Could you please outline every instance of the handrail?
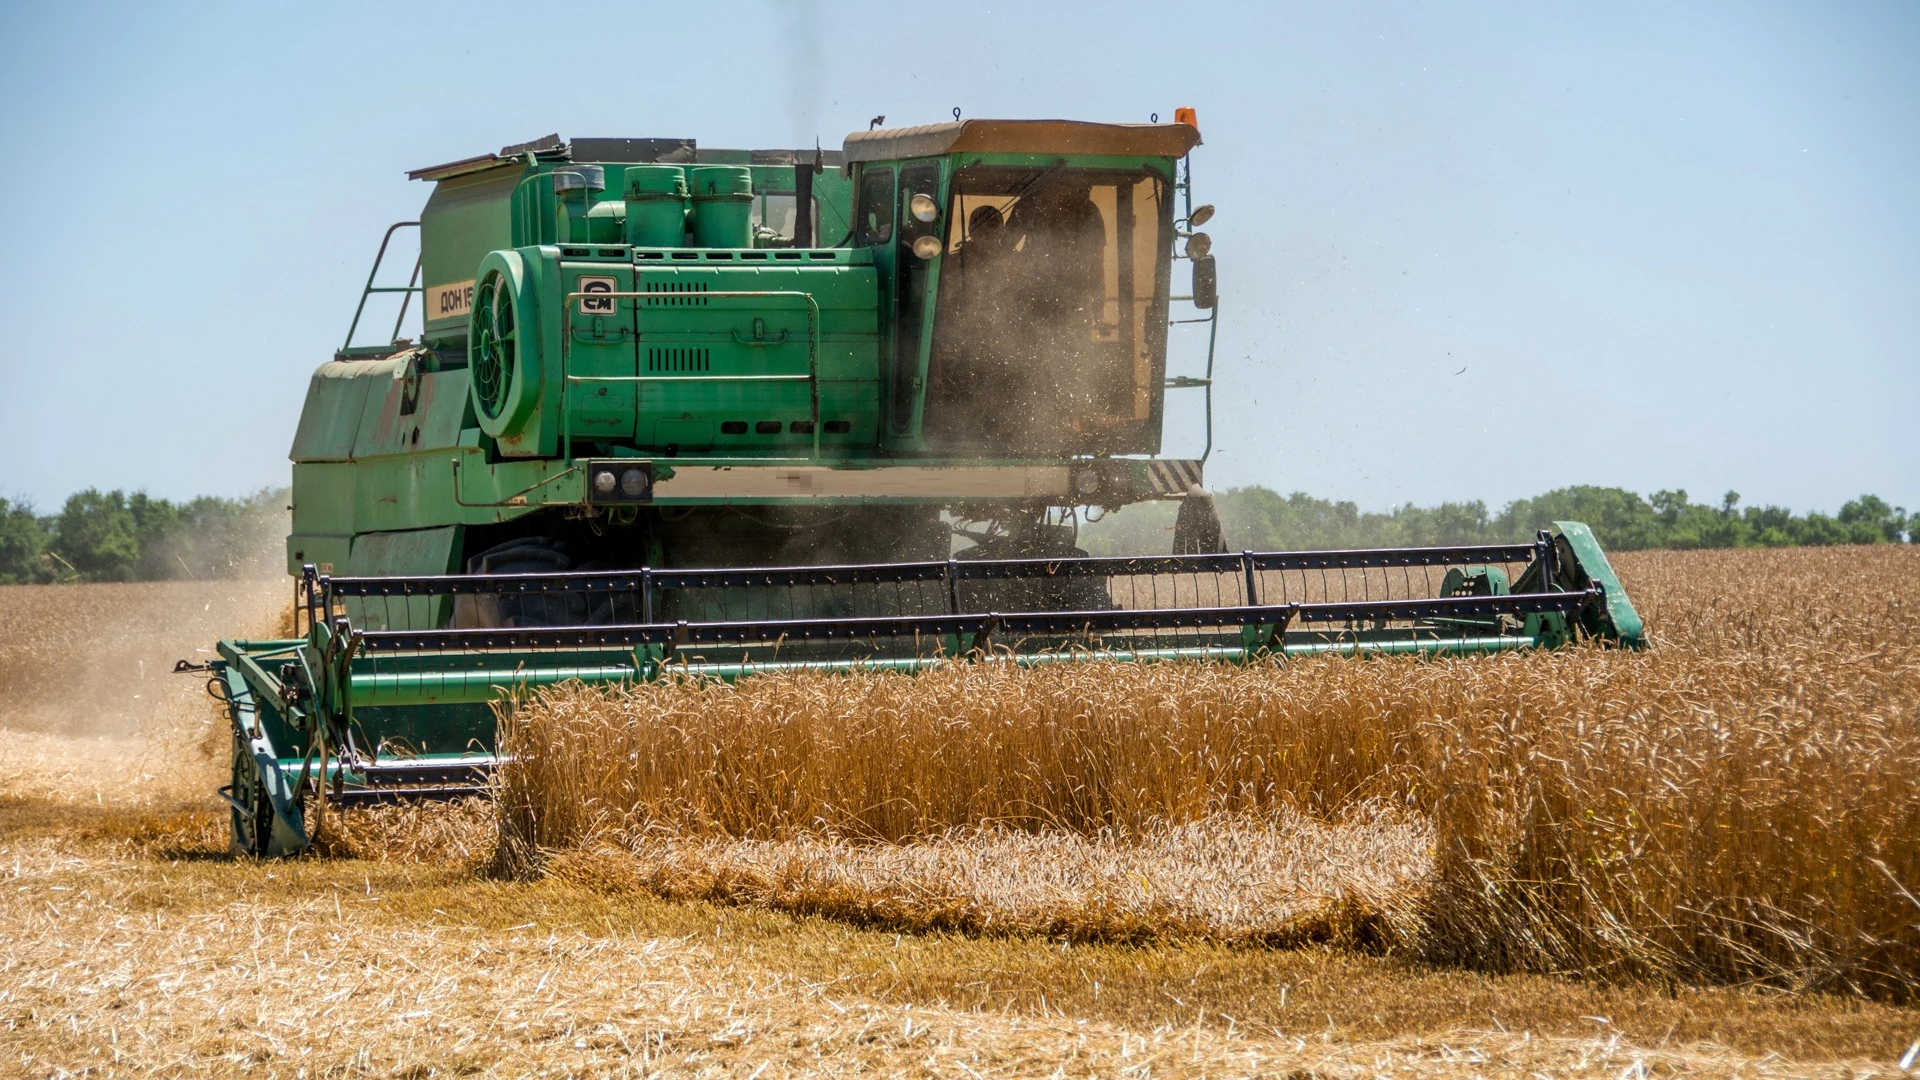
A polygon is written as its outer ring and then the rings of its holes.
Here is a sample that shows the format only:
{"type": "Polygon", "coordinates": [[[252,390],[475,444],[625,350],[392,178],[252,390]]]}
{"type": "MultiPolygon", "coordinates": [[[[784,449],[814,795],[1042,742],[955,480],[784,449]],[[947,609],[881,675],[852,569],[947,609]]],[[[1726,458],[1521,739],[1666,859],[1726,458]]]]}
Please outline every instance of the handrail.
{"type": "MultiPolygon", "coordinates": [[[[1212,395],[1215,349],[1217,338],[1219,304],[1218,299],[1206,318],[1169,320],[1169,325],[1204,323],[1209,325],[1207,349],[1206,376],[1197,379],[1187,376],[1171,377],[1165,380],[1164,388],[1203,388],[1205,392],[1205,412],[1206,442],[1200,460],[1204,463],[1210,456],[1213,439],[1212,395]]],[[[1193,299],[1190,297],[1173,297],[1169,299],[1193,299]]]]}
{"type": "MultiPolygon", "coordinates": [[[[718,290],[696,294],[703,298],[733,298],[798,297],[805,301],[808,320],[808,374],[578,376],[567,373],[573,336],[571,319],[577,300],[588,297],[603,300],[632,299],[636,301],[670,295],[635,291],[617,292],[568,292],[563,301],[561,347],[561,453],[564,460],[571,460],[570,408],[570,387],[576,382],[646,383],[651,382],[740,382],[805,380],[809,382],[811,426],[814,460],[820,458],[820,404],[818,358],[820,338],[818,302],[811,294],[800,290],[718,290]]],[[[639,314],[636,304],[635,362],[637,371],[639,360],[639,342],[644,334],[638,330],[639,314]]]]}
{"type": "MultiPolygon", "coordinates": [[[[1169,380],[1164,388],[1204,388],[1205,444],[1200,460],[1204,464],[1210,457],[1213,440],[1213,383],[1215,354],[1219,321],[1219,304],[1217,296],[1205,319],[1169,319],[1169,326],[1203,322],[1209,324],[1205,377],[1197,380],[1182,376],[1179,381],[1169,380]]],[[[1185,219],[1190,220],[1193,211],[1192,194],[1191,159],[1189,155],[1182,158],[1181,163],[1185,166],[1184,181],[1180,178],[1179,167],[1176,166],[1175,189],[1181,192],[1185,209],[1185,219]]],[[[1169,299],[1192,301],[1194,296],[1169,297],[1169,299]]]]}
{"type": "Polygon", "coordinates": [[[375,293],[390,293],[397,292],[407,294],[396,322],[393,338],[397,339],[401,323],[404,318],[411,294],[424,291],[424,287],[415,285],[421,271],[421,264],[418,256],[407,288],[376,287],[374,283],[393,234],[403,227],[419,227],[421,223],[417,220],[396,222],[387,229],[384,235],[342,348],[343,353],[351,349],[354,336],[369,296],[375,293]]]}

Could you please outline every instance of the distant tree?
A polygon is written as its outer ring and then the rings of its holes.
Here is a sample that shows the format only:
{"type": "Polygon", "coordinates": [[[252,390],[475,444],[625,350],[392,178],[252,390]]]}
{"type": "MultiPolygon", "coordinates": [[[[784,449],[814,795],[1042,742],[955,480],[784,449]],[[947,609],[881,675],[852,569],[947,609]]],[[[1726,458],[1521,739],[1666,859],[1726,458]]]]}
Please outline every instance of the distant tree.
{"type": "Polygon", "coordinates": [[[1732,512],[1733,508],[1724,499],[1719,509],[1697,504],[1684,504],[1679,507],[1668,527],[1663,546],[1675,548],[1717,548],[1746,546],[1750,541],[1750,532],[1742,518],[1732,512]]]}
{"type": "MultiPolygon", "coordinates": [[[[70,496],[59,514],[50,549],[87,580],[102,581],[134,580],[141,568],[140,549],[141,526],[122,491],[116,490],[106,493],[90,488],[70,496]]],[[[143,504],[142,511],[150,513],[151,508],[143,504]]]]}
{"type": "Polygon", "coordinates": [[[1332,546],[1365,546],[1365,531],[1357,504],[1317,499],[1299,492],[1283,497],[1263,486],[1228,490],[1216,499],[1229,545],[1250,545],[1301,548],[1332,546]]]}
{"type": "MultiPolygon", "coordinates": [[[[1859,538],[1870,535],[1874,538],[1863,542],[1900,542],[1907,526],[1905,509],[1892,507],[1875,495],[1863,495],[1844,505],[1837,516],[1837,520],[1848,527],[1851,534],[1859,538]]],[[[1855,543],[1864,541],[1856,538],[1855,543]]]]}
{"type": "Polygon", "coordinates": [[[1793,532],[1796,522],[1790,510],[1776,506],[1748,507],[1743,511],[1743,521],[1754,544],[1767,547],[1786,547],[1795,543],[1793,532]]]}
{"type": "Polygon", "coordinates": [[[1463,503],[1444,503],[1428,511],[1408,504],[1393,512],[1400,543],[1410,546],[1442,546],[1478,543],[1492,539],[1493,524],[1484,502],[1474,501],[1463,503]]]}
{"type": "Polygon", "coordinates": [[[1688,506],[1688,494],[1684,489],[1656,491],[1650,498],[1650,502],[1663,523],[1670,527],[1677,524],[1680,515],[1688,506]]]}
{"type": "Polygon", "coordinates": [[[1663,546],[1667,532],[1654,506],[1637,494],[1620,488],[1578,486],[1554,490],[1534,498],[1510,503],[1495,520],[1502,538],[1515,541],[1531,539],[1535,532],[1560,520],[1582,521],[1592,527],[1602,544],[1613,550],[1633,550],[1663,546]]]}
{"type": "Polygon", "coordinates": [[[144,492],[136,492],[127,498],[127,507],[134,520],[135,534],[139,555],[135,577],[142,580],[166,579],[177,576],[178,570],[168,562],[165,549],[182,524],[181,508],[167,500],[152,498],[144,492]]]}
{"type": "Polygon", "coordinates": [[[47,539],[45,527],[29,503],[14,503],[0,497],[0,584],[26,584],[47,580],[48,576],[44,554],[47,539]]]}
{"type": "Polygon", "coordinates": [[[1794,519],[1788,529],[1794,543],[1803,546],[1827,546],[1869,541],[1859,541],[1848,527],[1832,517],[1817,512],[1808,514],[1805,518],[1794,519]]]}

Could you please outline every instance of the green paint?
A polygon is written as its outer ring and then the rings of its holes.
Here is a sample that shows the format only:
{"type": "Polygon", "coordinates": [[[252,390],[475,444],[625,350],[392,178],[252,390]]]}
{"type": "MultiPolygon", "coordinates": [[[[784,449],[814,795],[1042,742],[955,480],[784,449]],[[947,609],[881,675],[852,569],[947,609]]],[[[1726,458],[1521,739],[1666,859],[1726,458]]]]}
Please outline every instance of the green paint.
{"type": "Polygon", "coordinates": [[[1591,613],[1585,623],[1590,633],[1617,641],[1622,647],[1639,648],[1646,644],[1641,619],[1589,527],[1581,522],[1554,522],[1554,530],[1563,538],[1574,554],[1578,568],[1586,580],[1576,579],[1575,587],[1583,587],[1589,581],[1603,586],[1606,591],[1606,608],[1603,621],[1598,613],[1591,613]]]}
{"type": "MultiPolygon", "coordinates": [[[[420,217],[425,342],[406,350],[361,350],[315,371],[293,447],[295,511],[288,564],[358,561],[358,536],[453,528],[452,552],[467,552],[464,530],[526,519],[533,534],[589,505],[579,459],[629,456],[662,469],[702,464],[748,467],[804,462],[851,470],[983,464],[989,454],[934,452],[922,436],[937,336],[942,254],[923,263],[902,246],[919,232],[947,237],[951,178],[965,166],[1114,171],[1159,179],[1170,198],[1185,130],[1163,125],[1158,141],[1171,155],[1092,152],[1084,131],[1057,136],[1070,153],[964,151],[827,162],[815,173],[812,152],[700,150],[664,143],[630,160],[591,160],[599,141],[543,145],[425,172],[434,186],[420,217]],[[903,201],[890,211],[899,227],[876,239],[853,231],[855,192],[863,173],[896,169],[937,195],[939,218],[913,222],[903,201]],[[747,226],[747,214],[783,221],[801,179],[799,161],[816,200],[814,247],[794,248],[747,226]],[[585,303],[568,295],[588,291],[641,294],[585,303]]],[[[1147,420],[1131,440],[1071,432],[1059,449],[1013,458],[1011,464],[1063,467],[1104,447],[1151,453],[1159,447],[1166,344],[1162,334],[1153,347],[1147,420]]],[[[1028,513],[1024,498],[983,504],[976,498],[879,484],[869,493],[818,498],[768,495],[700,497],[698,505],[822,503],[968,505],[976,512],[1028,513]]],[[[1143,458],[1134,458],[1132,487],[1105,494],[1114,505],[1156,495],[1143,458]]],[[[383,561],[391,572],[439,572],[446,551],[414,547],[418,562],[383,561]]],[[[1168,290],[1161,287],[1138,317],[1165,321],[1168,290]]],[[[1173,260],[1171,230],[1162,228],[1157,265],[1173,260]]]]}

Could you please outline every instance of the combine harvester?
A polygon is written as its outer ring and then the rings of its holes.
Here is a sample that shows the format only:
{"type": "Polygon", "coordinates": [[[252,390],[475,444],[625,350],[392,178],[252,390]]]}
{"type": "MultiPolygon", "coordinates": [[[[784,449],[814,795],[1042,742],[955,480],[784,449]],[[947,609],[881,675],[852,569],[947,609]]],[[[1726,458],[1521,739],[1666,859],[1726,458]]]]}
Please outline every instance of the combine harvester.
{"type": "Polygon", "coordinates": [[[221,642],[210,672],[233,722],[232,822],[236,850],[281,855],[307,846],[306,806],[454,797],[484,791],[494,766],[495,703],[525,687],[651,680],[671,671],[725,678],[776,668],[915,670],[951,658],[1032,663],[1103,657],[1239,661],[1325,652],[1480,653],[1593,641],[1637,647],[1641,624],[1588,529],[1570,522],[1515,546],[1227,554],[1199,460],[1160,457],[1166,390],[1202,390],[1209,430],[1216,272],[1186,159],[1200,138],[1190,110],[1168,125],[976,120],[849,135],[841,152],[709,150],[679,139],[546,139],[410,173],[435,185],[420,220],[390,227],[343,348],[314,374],[295,439],[289,568],[298,575],[295,639],[221,642]],[[1092,559],[1075,546],[1078,511],[1179,499],[1172,555],[1092,559]],[[424,303],[422,340],[353,345],[368,296],[385,291],[424,303]],[[417,226],[421,256],[407,287],[374,285],[393,234],[417,226]],[[1185,321],[1206,338],[1205,377],[1168,375],[1169,328],[1185,321]],[[1175,295],[1174,266],[1191,262],[1188,295],[1175,295]]]}

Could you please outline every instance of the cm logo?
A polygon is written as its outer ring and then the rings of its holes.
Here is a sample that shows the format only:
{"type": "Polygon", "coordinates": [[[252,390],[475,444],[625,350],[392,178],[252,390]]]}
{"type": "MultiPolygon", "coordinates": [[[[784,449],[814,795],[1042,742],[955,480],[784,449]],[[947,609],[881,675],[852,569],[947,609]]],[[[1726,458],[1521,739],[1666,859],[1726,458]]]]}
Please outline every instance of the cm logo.
{"type": "Polygon", "coordinates": [[[618,301],[609,294],[617,292],[617,280],[611,277],[583,276],[578,279],[576,291],[587,294],[579,299],[579,310],[586,315],[611,315],[617,312],[618,301]]]}

